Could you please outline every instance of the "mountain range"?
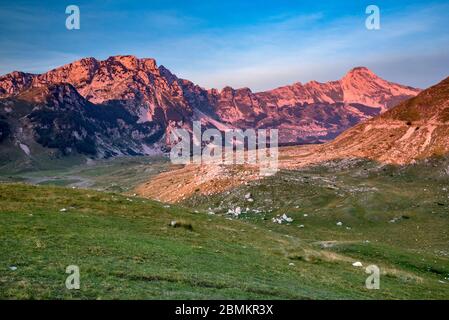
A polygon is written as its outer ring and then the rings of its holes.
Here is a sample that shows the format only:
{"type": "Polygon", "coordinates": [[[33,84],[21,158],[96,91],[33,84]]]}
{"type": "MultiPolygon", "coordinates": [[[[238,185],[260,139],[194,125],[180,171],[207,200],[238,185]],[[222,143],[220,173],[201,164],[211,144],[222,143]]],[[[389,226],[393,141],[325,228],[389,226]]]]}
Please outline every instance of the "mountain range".
{"type": "Polygon", "coordinates": [[[415,97],[403,102],[379,116],[359,124],[343,133],[333,141],[325,145],[318,146],[318,153],[324,157],[329,156],[333,158],[344,158],[351,157],[372,159],[382,163],[403,164],[411,163],[420,159],[424,159],[434,156],[443,156],[449,153],[449,77],[439,83],[423,91],[415,97]]]}
{"type": "Polygon", "coordinates": [[[357,67],[351,70],[339,80],[322,83],[314,81],[303,84],[297,83],[267,91],[254,93],[248,88],[205,89],[188,80],[179,78],[162,65],[158,67],[154,59],[139,59],[134,56],[114,56],[102,61],[92,58],[85,58],[41,74],[14,72],[0,77],[0,145],[14,147],[29,155],[42,148],[61,154],[79,153],[104,158],[120,155],[143,155],[165,151],[170,147],[169,134],[174,127],[191,128],[193,120],[201,121],[204,127],[213,127],[222,130],[229,128],[279,128],[279,144],[321,143],[333,139],[345,130],[360,122],[381,114],[397,104],[417,95],[422,90],[386,81],[364,67],[357,67]]]}

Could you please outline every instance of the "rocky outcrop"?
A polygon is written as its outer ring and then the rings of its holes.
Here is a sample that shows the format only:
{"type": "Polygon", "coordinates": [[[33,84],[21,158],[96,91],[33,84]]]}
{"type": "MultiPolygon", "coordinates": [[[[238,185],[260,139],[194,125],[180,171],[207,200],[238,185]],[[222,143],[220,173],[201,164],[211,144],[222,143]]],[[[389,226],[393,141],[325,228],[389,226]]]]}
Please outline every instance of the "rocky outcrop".
{"type": "Polygon", "coordinates": [[[32,74],[21,72],[15,71],[0,77],[0,97],[6,97],[17,94],[23,90],[29,88],[32,84],[33,80],[36,76],[32,74]]]}
{"type": "MultiPolygon", "coordinates": [[[[103,158],[121,155],[138,155],[151,154],[153,146],[161,137],[164,133],[163,128],[154,123],[141,124],[137,122],[138,118],[120,106],[96,104],[92,104],[81,96],[74,87],[69,84],[50,84],[30,88],[13,97],[0,99],[0,114],[1,140],[8,138],[12,144],[19,146],[30,146],[36,143],[46,148],[57,150],[63,155],[76,153],[103,158]]],[[[34,155],[32,149],[26,155],[34,155]]]]}

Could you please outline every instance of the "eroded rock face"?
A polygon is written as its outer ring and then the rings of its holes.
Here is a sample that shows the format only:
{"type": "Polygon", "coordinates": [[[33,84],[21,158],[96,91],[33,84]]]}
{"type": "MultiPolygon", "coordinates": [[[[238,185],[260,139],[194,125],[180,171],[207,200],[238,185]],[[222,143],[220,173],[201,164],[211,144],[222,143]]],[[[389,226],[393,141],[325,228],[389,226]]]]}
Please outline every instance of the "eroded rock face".
{"type": "Polygon", "coordinates": [[[33,156],[33,147],[30,152],[28,146],[37,143],[46,148],[54,149],[64,155],[76,153],[103,158],[121,155],[142,155],[151,153],[152,146],[160,139],[164,132],[162,127],[155,123],[142,124],[137,122],[138,118],[120,106],[93,104],[82,97],[71,84],[42,84],[30,88],[13,97],[0,99],[0,139],[5,141],[9,139],[12,144],[21,147],[26,145],[28,156],[33,156]],[[16,112],[5,112],[5,108],[18,111],[16,112]]]}
{"type": "Polygon", "coordinates": [[[102,61],[98,61],[93,58],[86,58],[48,72],[37,77],[39,81],[50,83],[70,83],[78,90],[80,94],[92,103],[101,104],[112,102],[121,105],[131,112],[139,117],[139,122],[153,121],[163,123],[170,121],[179,121],[186,120],[192,115],[192,109],[183,97],[181,87],[168,70],[164,69],[162,75],[154,59],[138,59],[133,56],[114,56],[102,61]]]}
{"type": "MultiPolygon", "coordinates": [[[[114,56],[102,61],[92,58],[85,58],[39,75],[16,72],[0,77],[0,99],[13,98],[33,88],[70,84],[86,102],[111,108],[116,111],[122,109],[135,118],[137,124],[161,128],[165,134],[161,141],[165,144],[169,143],[168,135],[177,125],[191,130],[192,120],[201,120],[205,127],[253,129],[264,128],[279,128],[280,143],[299,143],[324,142],[334,138],[343,131],[386,110],[395,104],[418,93],[419,89],[412,88],[385,81],[363,67],[354,68],[340,80],[323,83],[314,81],[304,84],[298,83],[263,92],[254,93],[248,88],[235,89],[227,87],[220,91],[215,89],[206,90],[187,80],[180,79],[163,66],[158,67],[154,59],[139,59],[134,56],[114,56]]],[[[62,102],[58,105],[63,108],[65,96],[74,92],[59,92],[62,102]]],[[[33,99],[40,99],[35,95],[33,99]]]]}
{"type": "Polygon", "coordinates": [[[314,81],[304,84],[298,83],[264,92],[252,93],[249,88],[235,89],[227,87],[220,92],[213,90],[209,92],[213,97],[215,111],[221,121],[245,128],[279,128],[281,143],[299,143],[324,142],[334,138],[343,131],[362,121],[377,115],[403,100],[415,96],[421,90],[400,85],[383,80],[366,68],[359,67],[351,70],[341,80],[324,83],[314,81]]]}
{"type": "Polygon", "coordinates": [[[35,75],[28,73],[15,71],[0,77],[0,97],[5,97],[13,95],[18,93],[21,91],[30,87],[35,77],[35,75]]]}

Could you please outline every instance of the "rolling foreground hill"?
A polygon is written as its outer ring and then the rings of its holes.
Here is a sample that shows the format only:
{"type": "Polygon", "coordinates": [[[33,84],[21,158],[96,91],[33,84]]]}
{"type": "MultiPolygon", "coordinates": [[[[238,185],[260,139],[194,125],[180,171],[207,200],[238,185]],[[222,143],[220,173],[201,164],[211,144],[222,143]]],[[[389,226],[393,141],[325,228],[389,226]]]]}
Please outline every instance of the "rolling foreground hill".
{"type": "Polygon", "coordinates": [[[44,152],[56,155],[79,154],[100,158],[124,155],[147,155],[164,152],[170,147],[169,133],[176,127],[191,129],[193,120],[201,121],[204,128],[213,127],[223,130],[227,128],[278,128],[280,143],[304,143],[328,141],[359,122],[377,115],[403,100],[414,96],[421,90],[385,81],[366,68],[360,67],[350,70],[341,80],[322,83],[314,81],[304,84],[298,83],[264,92],[254,93],[248,88],[238,89],[227,87],[220,91],[215,89],[206,90],[187,80],[178,78],[163,66],[157,66],[154,59],[139,59],[133,56],[114,56],[102,61],[91,58],[82,59],[39,75],[15,72],[0,77],[0,148],[12,160],[19,154],[31,158],[44,152]]]}
{"type": "MultiPolygon", "coordinates": [[[[329,173],[317,170],[283,174],[269,181],[273,188],[252,184],[229,193],[213,197],[192,199],[184,205],[194,205],[195,209],[179,206],[169,206],[146,199],[111,193],[53,187],[0,184],[0,298],[29,299],[224,299],[449,299],[449,249],[447,208],[434,202],[447,203],[447,192],[442,191],[442,179],[414,180],[429,170],[435,170],[434,166],[405,174],[394,170],[389,172],[396,177],[373,173],[367,178],[349,176],[349,172],[329,173]],[[373,263],[381,269],[380,290],[368,290],[365,286],[365,267],[373,263]],[[81,290],[65,289],[66,269],[69,265],[80,266],[81,290]],[[220,201],[231,207],[241,205],[251,208],[238,217],[220,212],[220,201]],[[292,222],[279,224],[271,220],[282,213],[292,218],[292,222]],[[253,202],[249,203],[243,196],[245,192],[252,192],[253,202]],[[359,261],[364,267],[352,266],[359,261]]],[[[364,172],[359,168],[351,173],[364,172]]]]}

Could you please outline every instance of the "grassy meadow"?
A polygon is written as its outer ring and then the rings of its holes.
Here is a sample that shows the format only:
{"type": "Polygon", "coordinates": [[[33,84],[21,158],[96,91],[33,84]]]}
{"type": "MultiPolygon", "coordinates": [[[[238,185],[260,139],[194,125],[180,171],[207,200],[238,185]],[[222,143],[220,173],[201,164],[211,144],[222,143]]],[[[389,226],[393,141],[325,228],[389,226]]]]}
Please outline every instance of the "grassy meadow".
{"type": "Polygon", "coordinates": [[[156,172],[168,169],[163,161],[146,162],[106,161],[90,166],[74,166],[69,169],[1,174],[5,182],[0,185],[0,299],[370,299],[449,299],[449,184],[447,159],[435,159],[404,168],[378,165],[362,161],[335,163],[294,171],[281,171],[277,175],[211,196],[197,195],[177,205],[171,205],[133,196],[132,187],[156,172]],[[381,270],[379,291],[365,288],[365,266],[376,264],[381,270]],[[67,265],[79,265],[81,277],[81,290],[68,290],[65,286],[67,265]],[[73,181],[80,176],[93,184],[73,188],[73,181]],[[284,215],[293,218],[291,222],[274,223],[272,219],[284,215]],[[242,213],[237,217],[226,213],[240,206],[242,213]],[[353,262],[361,262],[363,267],[353,267],[353,262]],[[43,180],[29,180],[38,177],[47,177],[43,180]]]}

